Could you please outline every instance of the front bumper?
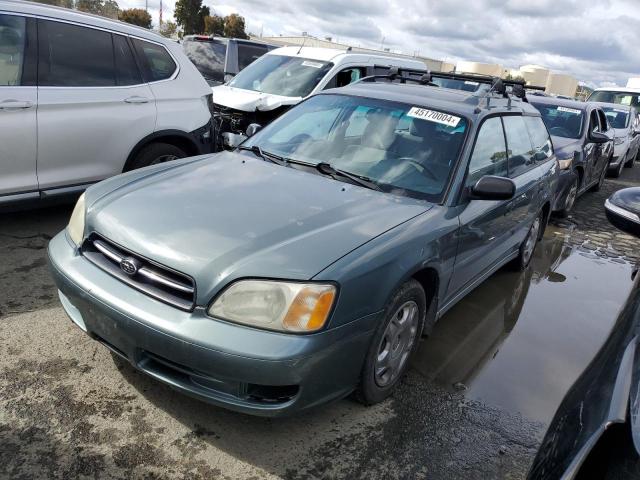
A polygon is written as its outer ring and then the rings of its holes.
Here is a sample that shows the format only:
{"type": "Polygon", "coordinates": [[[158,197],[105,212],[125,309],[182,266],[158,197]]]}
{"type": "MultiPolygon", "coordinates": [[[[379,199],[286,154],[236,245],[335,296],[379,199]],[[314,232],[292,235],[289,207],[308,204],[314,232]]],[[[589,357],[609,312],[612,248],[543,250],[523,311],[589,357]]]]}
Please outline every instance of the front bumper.
{"type": "Polygon", "coordinates": [[[92,337],[126,359],[136,368],[184,393],[216,405],[254,415],[273,416],[289,414],[346,396],[355,388],[369,343],[380,314],[372,314],[340,327],[309,335],[295,335],[264,331],[209,318],[201,306],[190,312],[184,312],[155,300],[129,287],[95,266],[80,255],[67,237],[66,232],[61,232],[49,243],[49,257],[51,269],[63,306],[69,317],[92,337]]]}
{"type": "Polygon", "coordinates": [[[558,182],[557,184],[553,207],[552,211],[558,211],[563,209],[566,203],[567,196],[573,184],[578,177],[576,173],[569,169],[567,170],[560,170],[558,177],[558,182]]]}
{"type": "Polygon", "coordinates": [[[215,152],[214,147],[214,128],[213,117],[203,126],[189,133],[198,150],[198,155],[215,152]]]}

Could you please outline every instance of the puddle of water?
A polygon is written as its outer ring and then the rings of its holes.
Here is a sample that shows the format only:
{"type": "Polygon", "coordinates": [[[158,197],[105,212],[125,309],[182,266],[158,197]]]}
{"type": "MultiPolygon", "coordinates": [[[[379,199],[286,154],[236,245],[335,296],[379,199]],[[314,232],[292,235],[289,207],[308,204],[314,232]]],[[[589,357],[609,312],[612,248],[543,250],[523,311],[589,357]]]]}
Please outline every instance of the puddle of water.
{"type": "Polygon", "coordinates": [[[631,288],[632,266],[617,259],[604,259],[565,242],[565,231],[549,227],[528,270],[522,273],[502,271],[498,272],[460,302],[439,321],[430,337],[423,342],[411,365],[426,378],[451,388],[466,386],[466,397],[497,406],[536,421],[549,422],[567,391],[604,343],[631,288]]]}

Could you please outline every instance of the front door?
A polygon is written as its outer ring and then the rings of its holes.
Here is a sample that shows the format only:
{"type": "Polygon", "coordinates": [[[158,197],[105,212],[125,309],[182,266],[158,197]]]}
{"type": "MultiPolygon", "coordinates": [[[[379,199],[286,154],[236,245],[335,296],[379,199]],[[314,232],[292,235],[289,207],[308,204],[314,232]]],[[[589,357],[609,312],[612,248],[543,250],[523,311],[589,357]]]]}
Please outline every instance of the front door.
{"type": "Polygon", "coordinates": [[[37,191],[38,187],[36,172],[36,144],[37,126],[36,122],[37,96],[33,67],[35,60],[32,56],[35,51],[35,37],[31,19],[19,16],[0,14],[0,195],[33,191],[37,191]]]}

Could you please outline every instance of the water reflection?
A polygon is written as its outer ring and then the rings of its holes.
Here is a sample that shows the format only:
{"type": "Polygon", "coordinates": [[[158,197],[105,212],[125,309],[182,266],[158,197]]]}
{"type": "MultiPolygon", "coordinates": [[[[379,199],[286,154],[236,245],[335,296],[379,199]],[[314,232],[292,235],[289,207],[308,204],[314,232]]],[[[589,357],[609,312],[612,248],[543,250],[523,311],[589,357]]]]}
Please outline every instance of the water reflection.
{"type": "Polygon", "coordinates": [[[631,288],[631,265],[602,258],[566,243],[564,231],[550,227],[539,245],[529,270],[521,273],[500,271],[458,304],[439,321],[430,337],[423,342],[413,362],[413,367],[429,380],[451,387],[465,385],[467,396],[523,415],[536,421],[549,422],[566,392],[605,341],[631,288]]]}

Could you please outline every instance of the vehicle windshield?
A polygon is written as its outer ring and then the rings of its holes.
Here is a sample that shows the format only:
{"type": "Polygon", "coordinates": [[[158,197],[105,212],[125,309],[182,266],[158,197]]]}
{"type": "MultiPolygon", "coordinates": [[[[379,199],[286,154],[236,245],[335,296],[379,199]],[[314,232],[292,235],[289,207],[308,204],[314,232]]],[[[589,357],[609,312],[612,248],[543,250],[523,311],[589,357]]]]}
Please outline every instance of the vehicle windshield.
{"type": "Polygon", "coordinates": [[[306,97],[322,79],[332,67],[331,63],[297,57],[275,55],[264,55],[244,69],[228,84],[236,88],[289,97],[306,97]]]}
{"type": "Polygon", "coordinates": [[[581,138],[583,129],[584,117],[584,112],[579,109],[569,107],[554,105],[538,103],[531,101],[531,104],[540,111],[543,120],[550,134],[554,136],[576,139],[581,138]]]}
{"type": "Polygon", "coordinates": [[[440,202],[461,150],[465,137],[468,122],[460,116],[413,105],[368,98],[324,94],[313,97],[297,106],[243,143],[243,147],[259,146],[264,151],[313,166],[326,162],[334,168],[368,179],[384,191],[423,198],[435,202],[440,202]]]}
{"type": "Polygon", "coordinates": [[[594,91],[589,98],[588,101],[589,101],[620,104],[635,107],[640,107],[640,93],[636,93],[612,91],[594,91]]]}
{"type": "Polygon", "coordinates": [[[602,109],[605,113],[608,119],[611,126],[615,129],[623,129],[628,127],[629,111],[620,108],[608,107],[603,107],[602,109]]]}
{"type": "Polygon", "coordinates": [[[470,92],[476,92],[480,87],[480,82],[473,81],[469,80],[455,79],[440,78],[436,77],[432,77],[431,82],[443,88],[459,90],[470,92]]]}
{"type": "Polygon", "coordinates": [[[184,41],[183,46],[183,50],[187,56],[200,72],[210,85],[221,85],[224,81],[224,70],[227,44],[213,40],[208,40],[202,41],[189,39],[184,41]]]}

